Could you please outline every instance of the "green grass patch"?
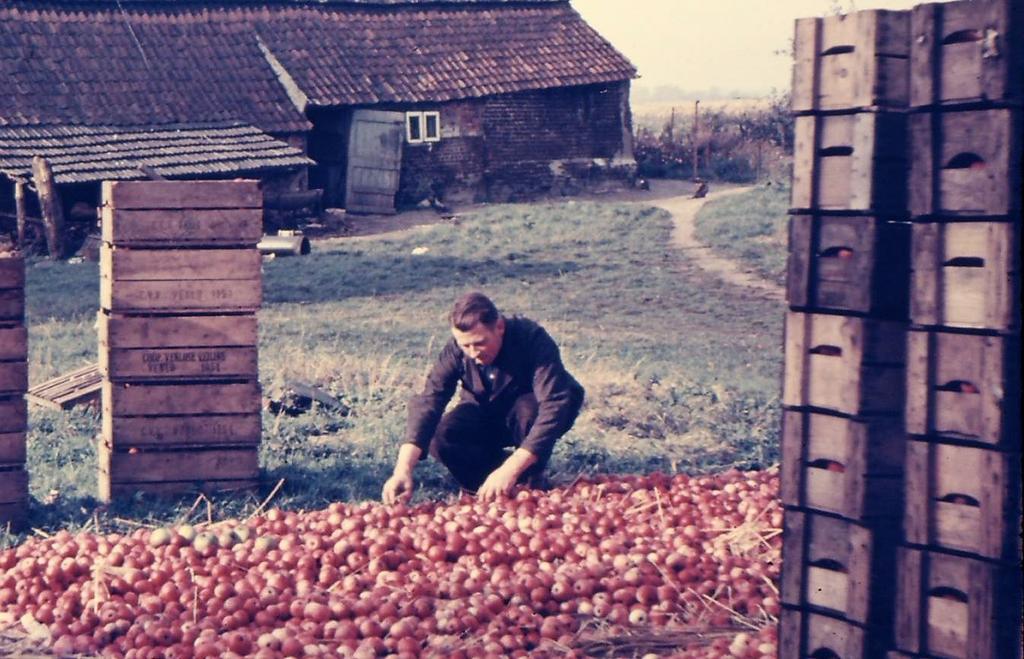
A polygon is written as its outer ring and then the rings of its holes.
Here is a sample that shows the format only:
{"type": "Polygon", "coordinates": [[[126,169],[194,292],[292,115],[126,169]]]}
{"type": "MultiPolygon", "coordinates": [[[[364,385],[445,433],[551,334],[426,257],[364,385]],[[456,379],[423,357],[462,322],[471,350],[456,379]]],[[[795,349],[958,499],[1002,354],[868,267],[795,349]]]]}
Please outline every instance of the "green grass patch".
{"type": "Polygon", "coordinates": [[[786,267],[789,187],[776,185],[769,187],[760,186],[751,191],[710,201],[699,211],[695,221],[695,238],[722,255],[736,260],[765,279],[784,285],[786,267]]]}
{"type": "MultiPolygon", "coordinates": [[[[555,480],[593,472],[699,471],[766,466],[777,461],[782,308],[749,292],[728,287],[694,267],[670,246],[671,219],[662,211],[636,205],[569,202],[555,204],[490,206],[454,224],[369,240],[317,243],[311,256],[267,261],[264,268],[265,307],[260,313],[260,376],[265,393],[272,394],[288,378],[324,386],[348,406],[347,414],[316,407],[298,417],[264,415],[262,491],[248,498],[215,497],[212,504],[218,517],[250,512],[281,478],[286,482],[272,503],[283,507],[313,509],[332,501],[377,498],[404,433],[405,405],[449,335],[444,318],[454,297],[470,289],[485,290],[506,314],[523,314],[543,323],[559,344],[567,366],[587,390],[587,402],[573,430],[557,446],[550,468],[555,480]]],[[[97,414],[87,411],[59,413],[32,408],[29,450],[32,525],[44,529],[72,527],[120,528],[118,518],[159,523],[207,513],[205,507],[189,513],[193,497],[169,502],[140,497],[103,507],[95,499],[97,414]]],[[[32,383],[96,360],[95,318],[97,294],[97,265],[33,262],[29,267],[30,372],[32,383]]],[[[456,491],[443,469],[428,459],[417,469],[418,497],[444,497],[456,491]]]]}

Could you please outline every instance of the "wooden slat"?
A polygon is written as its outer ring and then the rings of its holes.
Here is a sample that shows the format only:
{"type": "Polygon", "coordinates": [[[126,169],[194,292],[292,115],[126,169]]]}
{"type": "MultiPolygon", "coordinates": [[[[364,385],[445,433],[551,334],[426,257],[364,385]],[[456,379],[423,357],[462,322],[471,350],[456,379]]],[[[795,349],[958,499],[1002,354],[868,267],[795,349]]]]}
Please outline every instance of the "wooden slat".
{"type": "Polygon", "coordinates": [[[153,450],[123,451],[115,450],[101,442],[98,447],[100,471],[110,474],[112,482],[156,482],[257,479],[259,471],[257,447],[210,447],[169,450],[153,450]]]}
{"type": "Polygon", "coordinates": [[[4,397],[0,397],[0,432],[4,433],[17,432],[24,432],[27,427],[27,405],[25,399],[20,396],[8,396],[4,397]]]}
{"type": "Polygon", "coordinates": [[[259,411],[246,414],[122,417],[103,415],[102,437],[105,442],[116,449],[156,446],[161,447],[209,445],[256,445],[260,443],[262,431],[262,418],[259,411]]]}
{"type": "Polygon", "coordinates": [[[114,481],[108,473],[100,471],[98,478],[99,490],[99,500],[108,502],[120,498],[142,493],[160,497],[173,497],[187,495],[194,497],[197,493],[214,494],[239,494],[256,492],[261,482],[256,478],[248,479],[229,479],[189,480],[154,482],[114,481]]]}
{"type": "Polygon", "coordinates": [[[261,208],[262,197],[258,181],[104,181],[102,187],[103,206],[120,209],[220,209],[261,208]]]}
{"type": "Polygon", "coordinates": [[[256,380],[242,383],[188,384],[115,384],[104,381],[102,389],[104,415],[123,416],[152,416],[253,413],[261,409],[260,387],[256,380]]]}
{"type": "Polygon", "coordinates": [[[100,250],[100,275],[110,279],[116,284],[126,281],[182,280],[258,280],[261,276],[261,255],[257,249],[205,249],[201,250],[169,249],[157,250],[133,248],[119,248],[104,244],[100,250]]]}
{"type": "Polygon", "coordinates": [[[0,327],[0,361],[24,361],[27,357],[27,329],[22,326],[16,326],[14,327],[0,327]]]}
{"type": "Polygon", "coordinates": [[[910,440],[908,444],[906,496],[907,504],[904,525],[907,541],[914,544],[964,551],[996,560],[1019,560],[1020,474],[1019,466],[1008,454],[988,449],[910,440]]]}
{"type": "Polygon", "coordinates": [[[22,431],[20,432],[0,432],[0,469],[14,465],[24,464],[26,459],[26,433],[22,431]]]}
{"type": "Polygon", "coordinates": [[[24,287],[25,281],[25,265],[23,257],[17,256],[0,256],[0,289],[20,289],[24,287]]]}
{"type": "Polygon", "coordinates": [[[254,311],[260,307],[262,299],[262,287],[259,279],[243,280],[122,281],[114,282],[107,278],[101,278],[101,305],[103,309],[118,313],[170,312],[183,313],[206,311],[215,312],[254,311]]]}
{"type": "Polygon", "coordinates": [[[258,209],[155,210],[123,210],[104,207],[102,211],[102,237],[105,242],[116,246],[137,247],[195,247],[225,245],[256,245],[262,236],[262,211],[258,209]]]}
{"type": "Polygon", "coordinates": [[[101,346],[117,349],[167,348],[184,346],[201,347],[235,346],[244,347],[257,345],[257,317],[253,314],[222,316],[174,316],[144,317],[100,312],[98,316],[99,337],[101,346]]]}
{"type": "Polygon", "coordinates": [[[24,529],[27,525],[27,501],[20,501],[8,503],[0,503],[0,529],[7,530],[9,527],[11,531],[18,532],[24,529]]]}
{"type": "Polygon", "coordinates": [[[174,348],[100,349],[100,373],[109,379],[117,381],[200,379],[247,378],[258,379],[257,347],[176,347],[174,348]]]}
{"type": "Polygon", "coordinates": [[[877,656],[886,645],[884,637],[874,634],[850,622],[813,612],[787,608],[782,611],[780,624],[779,657],[810,658],[835,656],[844,659],[870,659],[877,656]]]}

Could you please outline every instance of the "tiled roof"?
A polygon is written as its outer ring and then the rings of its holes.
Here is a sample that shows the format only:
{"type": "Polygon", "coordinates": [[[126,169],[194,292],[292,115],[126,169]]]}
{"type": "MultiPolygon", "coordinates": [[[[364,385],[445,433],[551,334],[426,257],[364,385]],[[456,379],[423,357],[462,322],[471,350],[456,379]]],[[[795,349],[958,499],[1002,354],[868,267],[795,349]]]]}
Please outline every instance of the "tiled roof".
{"type": "Polygon", "coordinates": [[[223,124],[125,128],[119,127],[52,126],[44,127],[0,127],[0,172],[9,177],[31,178],[32,157],[36,155],[44,156],[51,164],[56,183],[75,183],[104,180],[147,178],[140,167],[145,166],[168,178],[220,175],[299,167],[313,164],[302,152],[251,126],[223,124]]]}
{"type": "Polygon", "coordinates": [[[203,4],[192,2],[60,2],[5,0],[0,3],[0,79],[6,82],[0,98],[0,125],[76,124],[97,125],[133,125],[232,121],[253,124],[268,132],[304,131],[310,125],[289,95],[270,62],[276,59],[311,103],[324,105],[438,101],[561,86],[609,82],[633,77],[636,69],[562,0],[401,2],[344,0],[323,4],[257,3],[243,4],[203,4]]]}

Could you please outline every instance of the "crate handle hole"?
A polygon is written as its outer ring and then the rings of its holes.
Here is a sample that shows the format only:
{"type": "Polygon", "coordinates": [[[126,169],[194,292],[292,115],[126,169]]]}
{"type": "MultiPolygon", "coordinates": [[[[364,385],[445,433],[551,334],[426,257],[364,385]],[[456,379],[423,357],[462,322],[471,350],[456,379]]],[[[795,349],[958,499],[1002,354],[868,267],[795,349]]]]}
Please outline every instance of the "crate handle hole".
{"type": "Polygon", "coordinates": [[[956,257],[942,263],[944,267],[956,267],[977,268],[981,268],[985,267],[985,260],[980,257],[956,257]]]}
{"type": "Polygon", "coordinates": [[[812,659],[841,659],[840,655],[828,648],[818,648],[808,656],[812,659]]]}
{"type": "Polygon", "coordinates": [[[846,469],[842,463],[833,460],[825,459],[816,459],[807,465],[811,468],[822,469],[828,471],[838,473],[845,473],[846,469]]]}
{"type": "Polygon", "coordinates": [[[823,258],[837,258],[848,259],[852,258],[854,254],[854,250],[847,246],[833,246],[835,247],[830,247],[821,252],[819,256],[823,258]]]}
{"type": "Polygon", "coordinates": [[[847,573],[847,570],[845,566],[839,562],[833,559],[820,559],[818,560],[809,562],[809,566],[841,573],[847,573]]]}
{"type": "Polygon", "coordinates": [[[957,601],[963,603],[968,603],[968,596],[960,590],[949,587],[939,587],[931,589],[928,593],[929,597],[934,597],[957,601]]]}
{"type": "Polygon", "coordinates": [[[939,499],[941,502],[980,508],[980,502],[975,498],[969,495],[960,493],[951,493],[944,496],[939,499]]]}
{"type": "Polygon", "coordinates": [[[967,169],[976,170],[986,168],[986,163],[984,159],[976,153],[970,152],[961,152],[952,157],[943,168],[947,170],[967,169]]]}
{"type": "Polygon", "coordinates": [[[835,357],[838,357],[842,355],[842,350],[840,347],[832,345],[820,345],[810,349],[810,354],[835,357]]]}
{"type": "Polygon", "coordinates": [[[946,36],[942,41],[942,45],[948,45],[981,41],[983,36],[980,30],[974,29],[967,29],[954,32],[946,36]]]}
{"type": "Polygon", "coordinates": [[[936,388],[939,391],[961,393],[977,394],[981,392],[979,389],[974,383],[963,380],[952,380],[936,388]]]}
{"type": "Polygon", "coordinates": [[[822,148],[819,153],[821,157],[828,157],[851,156],[854,150],[852,146],[832,146],[822,148]]]}
{"type": "Polygon", "coordinates": [[[853,53],[855,50],[855,46],[851,45],[837,45],[827,49],[820,54],[823,56],[828,56],[846,54],[853,53]]]}

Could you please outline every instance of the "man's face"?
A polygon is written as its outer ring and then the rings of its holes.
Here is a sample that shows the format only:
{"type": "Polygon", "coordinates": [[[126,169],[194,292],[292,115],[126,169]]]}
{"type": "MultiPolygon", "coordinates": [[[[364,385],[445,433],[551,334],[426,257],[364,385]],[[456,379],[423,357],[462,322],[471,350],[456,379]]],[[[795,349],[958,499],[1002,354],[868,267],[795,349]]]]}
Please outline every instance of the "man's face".
{"type": "Polygon", "coordinates": [[[501,350],[505,326],[504,318],[499,318],[491,327],[483,323],[477,323],[465,332],[453,327],[452,334],[462,351],[479,365],[491,365],[501,350]]]}

